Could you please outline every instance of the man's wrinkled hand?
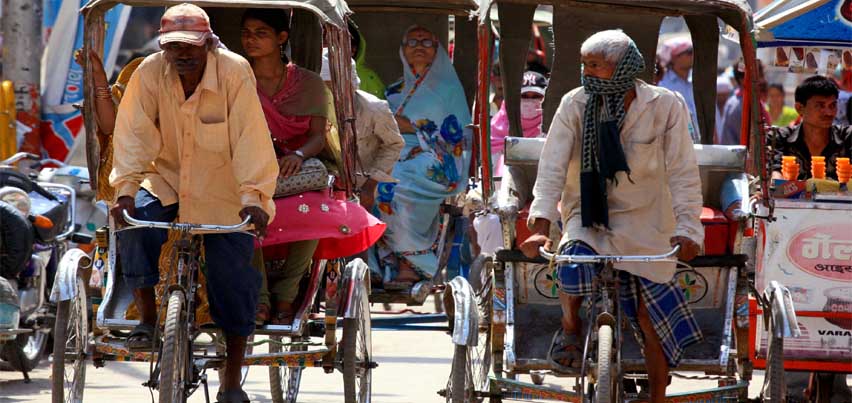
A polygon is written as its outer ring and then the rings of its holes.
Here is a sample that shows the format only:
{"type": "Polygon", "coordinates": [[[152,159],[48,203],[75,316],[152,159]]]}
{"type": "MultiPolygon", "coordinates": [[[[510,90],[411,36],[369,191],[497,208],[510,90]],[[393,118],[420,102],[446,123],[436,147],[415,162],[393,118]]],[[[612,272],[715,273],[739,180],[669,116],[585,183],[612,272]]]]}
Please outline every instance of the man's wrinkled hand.
{"type": "Polygon", "coordinates": [[[110,210],[110,212],[113,217],[116,224],[119,228],[124,227],[128,225],[125,221],[123,215],[123,211],[127,211],[128,215],[134,218],[135,210],[135,202],[133,197],[127,196],[120,196],[110,210]]]}
{"type": "Polygon", "coordinates": [[[540,256],[539,251],[539,247],[544,246],[547,251],[552,250],[552,241],[546,235],[538,234],[534,234],[525,240],[520,246],[521,250],[525,256],[532,259],[540,256]]]}
{"type": "Polygon", "coordinates": [[[688,237],[680,236],[675,236],[670,239],[670,243],[673,248],[676,245],[680,245],[680,249],[677,256],[680,261],[688,262],[695,258],[700,252],[700,246],[695,242],[688,237]]]}
{"type": "Polygon", "coordinates": [[[269,219],[269,215],[262,209],[256,206],[247,206],[242,209],[239,214],[241,219],[245,220],[247,216],[251,216],[250,222],[253,226],[255,235],[260,239],[265,238],[267,231],[267,227],[269,219]]]}

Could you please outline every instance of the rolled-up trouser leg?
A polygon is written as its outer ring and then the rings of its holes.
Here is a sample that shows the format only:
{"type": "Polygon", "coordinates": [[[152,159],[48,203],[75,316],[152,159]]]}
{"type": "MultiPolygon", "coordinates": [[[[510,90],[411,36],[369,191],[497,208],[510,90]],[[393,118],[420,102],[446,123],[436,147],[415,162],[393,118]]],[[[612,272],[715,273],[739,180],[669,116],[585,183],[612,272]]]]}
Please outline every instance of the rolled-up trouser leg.
{"type": "MultiPolygon", "coordinates": [[[[118,247],[122,276],[127,284],[134,289],[152,287],[159,282],[159,259],[162,247],[168,237],[167,230],[146,228],[122,231],[117,233],[118,247]]],[[[163,206],[160,201],[146,190],[140,188],[135,197],[135,211],[134,218],[148,221],[171,222],[175,220],[178,210],[178,204],[163,206]]]]}
{"type": "Polygon", "coordinates": [[[253,238],[249,235],[237,233],[204,235],[204,243],[206,256],[208,296],[213,321],[227,334],[239,336],[248,336],[254,331],[259,289],[261,285],[261,275],[251,264],[254,248],[253,238]]]}
{"type": "Polygon", "coordinates": [[[272,292],[277,302],[282,302],[291,303],[295,301],[299,290],[299,283],[311,265],[312,257],[318,245],[318,240],[294,241],[288,245],[288,254],[282,272],[280,279],[272,286],[272,292]]]}

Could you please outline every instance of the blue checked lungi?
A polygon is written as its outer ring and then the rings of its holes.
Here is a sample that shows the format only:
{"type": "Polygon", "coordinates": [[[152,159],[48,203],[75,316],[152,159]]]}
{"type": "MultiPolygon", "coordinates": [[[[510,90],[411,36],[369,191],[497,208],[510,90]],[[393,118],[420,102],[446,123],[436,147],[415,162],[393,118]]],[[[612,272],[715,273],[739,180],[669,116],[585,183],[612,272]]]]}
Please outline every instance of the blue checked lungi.
{"type": "MultiPolygon", "coordinates": [[[[638,309],[638,295],[642,296],[652,323],[660,341],[669,366],[673,368],[677,366],[687,347],[703,340],[703,336],[683,294],[682,290],[672,281],[665,283],[656,283],[620,270],[617,273],[620,286],[619,295],[622,311],[629,320],[640,342],[644,345],[642,334],[637,315],[638,309]]],[[[593,280],[602,265],[596,264],[564,264],[558,266],[557,280],[561,290],[569,295],[590,296],[593,291],[593,280]]],[[[567,255],[596,255],[597,253],[585,242],[573,240],[562,246],[560,254],[567,255]]]]}

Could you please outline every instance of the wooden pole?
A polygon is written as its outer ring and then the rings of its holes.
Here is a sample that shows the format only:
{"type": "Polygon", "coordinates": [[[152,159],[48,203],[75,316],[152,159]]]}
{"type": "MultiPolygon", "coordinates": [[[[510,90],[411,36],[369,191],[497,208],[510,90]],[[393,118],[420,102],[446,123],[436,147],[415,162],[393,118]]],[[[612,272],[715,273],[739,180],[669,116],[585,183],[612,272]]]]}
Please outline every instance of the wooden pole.
{"type": "Polygon", "coordinates": [[[41,117],[40,100],[40,65],[42,53],[42,1],[24,0],[3,0],[2,28],[3,32],[3,79],[13,82],[18,127],[26,127],[19,147],[20,151],[41,154],[42,146],[40,128],[41,117]]]}

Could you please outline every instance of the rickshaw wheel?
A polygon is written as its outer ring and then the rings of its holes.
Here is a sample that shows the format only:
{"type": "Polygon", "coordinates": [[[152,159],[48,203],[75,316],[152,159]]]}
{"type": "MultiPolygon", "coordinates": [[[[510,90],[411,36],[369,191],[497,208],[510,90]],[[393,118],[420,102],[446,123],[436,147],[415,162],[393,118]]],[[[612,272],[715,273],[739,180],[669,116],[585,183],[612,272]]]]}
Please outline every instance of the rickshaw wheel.
{"type": "MultiPolygon", "coordinates": [[[[355,318],[347,318],[343,319],[342,342],[344,389],[345,403],[369,403],[371,399],[371,383],[372,361],[371,338],[371,323],[368,297],[369,293],[366,289],[360,293],[356,292],[352,294],[361,296],[357,299],[349,302],[353,304],[360,304],[360,315],[355,318]]],[[[365,280],[369,282],[369,277],[365,280]]]]}
{"type": "MultiPolygon", "coordinates": [[[[303,368],[295,368],[283,366],[277,367],[269,367],[269,376],[272,399],[273,403],[295,403],[298,395],[303,368]]],[[[281,345],[283,338],[279,336],[273,336],[269,348],[269,353],[277,353],[282,352],[285,348],[289,351],[306,351],[306,346],[290,346],[286,347],[281,345]]],[[[296,337],[290,341],[300,341],[296,337]]]]}
{"type": "Polygon", "coordinates": [[[594,398],[595,403],[609,403],[613,401],[614,382],[612,363],[613,330],[611,326],[607,325],[601,325],[598,330],[597,349],[596,378],[594,398]]]}
{"type": "Polygon", "coordinates": [[[476,346],[460,345],[455,345],[452,367],[446,390],[446,401],[454,403],[476,403],[484,401],[476,392],[489,392],[489,374],[492,368],[491,322],[492,312],[492,291],[490,278],[482,280],[483,287],[477,291],[477,301],[479,318],[478,337],[476,346]]]}
{"type": "MultiPolygon", "coordinates": [[[[770,316],[769,338],[767,350],[766,370],[765,375],[766,377],[761,395],[763,401],[773,403],[785,402],[786,386],[783,364],[784,360],[783,355],[783,336],[777,336],[775,330],[777,326],[783,326],[775,321],[775,315],[770,316]],[[768,392],[768,397],[765,393],[768,392]]],[[[772,312],[781,312],[784,308],[782,303],[773,301],[772,312]]]]}
{"type": "Polygon", "coordinates": [[[76,294],[73,299],[58,302],[54,332],[52,375],[52,403],[83,403],[86,366],[85,361],[86,350],[89,342],[89,333],[88,310],[85,284],[82,278],[77,277],[76,282],[76,294]]]}
{"type": "Polygon", "coordinates": [[[187,329],[185,325],[185,313],[183,308],[185,299],[183,291],[174,290],[168,301],[162,350],[162,355],[159,361],[160,368],[159,391],[159,402],[186,402],[185,388],[187,379],[189,361],[188,356],[189,352],[187,348],[188,340],[187,329]]]}

